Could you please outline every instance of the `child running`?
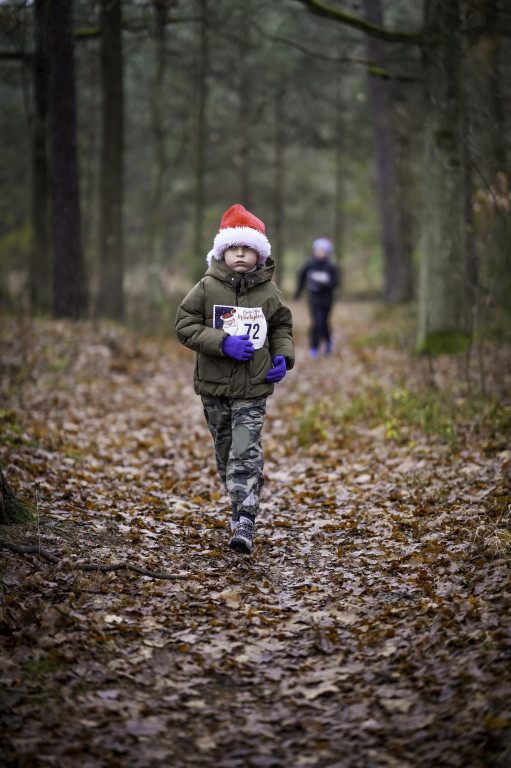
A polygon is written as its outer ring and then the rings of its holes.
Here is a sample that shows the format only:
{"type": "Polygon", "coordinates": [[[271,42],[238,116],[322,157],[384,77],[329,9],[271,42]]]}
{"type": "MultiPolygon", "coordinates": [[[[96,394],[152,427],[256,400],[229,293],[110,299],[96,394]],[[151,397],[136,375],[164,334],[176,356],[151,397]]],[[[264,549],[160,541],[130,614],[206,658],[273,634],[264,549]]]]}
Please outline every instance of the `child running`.
{"type": "Polygon", "coordinates": [[[232,506],[230,547],[237,552],[250,553],[253,544],[263,482],[263,462],[262,433],[266,409],[266,399],[294,364],[294,348],[292,332],[292,315],[279,289],[273,281],[274,261],[270,258],[271,246],[266,236],[264,223],[241,205],[235,204],[223,215],[219,231],[207,256],[208,267],[204,276],[185,297],[177,311],[176,332],[180,342],[196,352],[194,391],[201,396],[207,424],[214,441],[216,463],[220,477],[230,496],[232,506]]]}
{"type": "Polygon", "coordinates": [[[329,322],[330,313],[333,305],[334,292],[339,282],[339,270],[331,259],[333,248],[329,238],[319,238],[313,242],[313,257],[304,266],[299,273],[295,299],[299,298],[303,289],[307,285],[309,297],[309,306],[311,319],[310,340],[310,348],[309,353],[311,358],[318,358],[321,340],[325,340],[325,353],[329,355],[332,351],[332,339],[329,322]]]}

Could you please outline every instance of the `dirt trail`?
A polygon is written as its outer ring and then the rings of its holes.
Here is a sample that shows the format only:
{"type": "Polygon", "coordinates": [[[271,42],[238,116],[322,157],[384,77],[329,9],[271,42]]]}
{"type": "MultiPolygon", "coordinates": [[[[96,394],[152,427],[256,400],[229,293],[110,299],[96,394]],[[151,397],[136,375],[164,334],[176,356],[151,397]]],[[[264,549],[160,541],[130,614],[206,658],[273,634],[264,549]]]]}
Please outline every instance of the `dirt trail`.
{"type": "Polygon", "coordinates": [[[336,348],[332,357],[308,360],[305,310],[296,304],[298,362],[269,401],[265,432],[266,482],[255,550],[249,558],[228,551],[228,501],[218,486],[211,441],[190,382],[194,356],[171,339],[148,339],[104,325],[2,320],[0,462],[13,486],[38,502],[34,525],[0,529],[0,537],[22,547],[35,544],[60,557],[59,564],[1,549],[0,678],[3,700],[0,746],[4,766],[75,766],[268,768],[375,768],[504,767],[511,762],[511,611],[509,555],[475,546],[508,527],[511,494],[508,422],[511,390],[508,348],[487,348],[486,372],[488,395],[469,410],[479,373],[474,364],[466,384],[464,361],[439,360],[433,370],[410,354],[413,336],[407,315],[397,319],[371,304],[340,304],[335,309],[336,348]],[[129,570],[83,572],[82,565],[119,563],[174,577],[168,580],[129,570]],[[455,400],[460,416],[449,419],[455,400]]]}

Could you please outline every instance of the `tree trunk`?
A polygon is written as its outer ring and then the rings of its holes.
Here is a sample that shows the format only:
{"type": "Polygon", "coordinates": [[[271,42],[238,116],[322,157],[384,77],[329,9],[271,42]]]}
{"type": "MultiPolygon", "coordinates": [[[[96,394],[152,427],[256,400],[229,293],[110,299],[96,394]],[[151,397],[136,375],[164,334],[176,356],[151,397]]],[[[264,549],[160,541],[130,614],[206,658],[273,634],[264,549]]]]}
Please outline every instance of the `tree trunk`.
{"type": "Polygon", "coordinates": [[[200,0],[201,15],[196,94],[195,159],[195,206],[193,223],[194,227],[193,239],[192,277],[194,281],[200,279],[204,273],[206,250],[204,246],[203,228],[204,224],[204,190],[205,156],[206,116],[208,53],[207,26],[207,0],[200,0]]]}
{"type": "Polygon", "coordinates": [[[123,143],[123,105],[121,0],[102,0],[101,27],[101,74],[103,99],[102,104],[102,138],[100,184],[100,260],[99,315],[121,320],[124,313],[123,278],[122,181],[123,143]]]}
{"type": "Polygon", "coordinates": [[[239,72],[239,113],[240,147],[239,159],[241,203],[250,210],[252,205],[251,190],[250,145],[250,97],[251,91],[249,54],[250,42],[250,27],[247,17],[246,6],[242,11],[241,27],[243,31],[239,41],[239,51],[237,64],[239,72]]]}
{"type": "MultiPolygon", "coordinates": [[[[384,268],[384,299],[391,304],[410,299],[410,260],[405,258],[400,237],[399,216],[390,112],[387,85],[381,76],[369,74],[369,100],[373,124],[379,210],[381,226],[384,268]]],[[[366,43],[368,57],[375,67],[383,69],[384,58],[382,42],[378,38],[367,36],[366,43]]],[[[377,0],[364,0],[364,9],[366,20],[379,27],[383,26],[381,12],[377,0]]]]}
{"type": "Polygon", "coordinates": [[[414,153],[415,149],[412,145],[414,128],[412,123],[409,106],[406,102],[407,98],[406,93],[397,95],[396,106],[399,117],[395,132],[395,149],[394,153],[396,172],[396,196],[399,220],[400,241],[406,270],[404,280],[405,295],[411,299],[415,292],[415,284],[413,264],[413,253],[417,246],[417,227],[416,223],[418,202],[418,192],[413,170],[415,157],[414,153]]]}
{"type": "Polygon", "coordinates": [[[46,0],[35,0],[34,9],[34,29],[35,35],[33,65],[34,89],[34,113],[32,131],[32,227],[33,231],[29,273],[30,295],[32,312],[51,312],[52,302],[52,271],[49,242],[49,181],[47,147],[48,70],[48,61],[47,38],[48,32],[46,15],[47,5],[46,0]]]}
{"type": "Polygon", "coordinates": [[[164,225],[165,221],[163,199],[165,181],[168,163],[165,144],[164,105],[165,92],[164,87],[167,4],[158,0],[153,0],[155,31],[155,71],[151,97],[151,108],[154,150],[154,161],[152,177],[151,204],[149,231],[148,295],[150,309],[157,310],[161,307],[164,297],[160,273],[164,257],[164,225]]]}
{"type": "MultiPolygon", "coordinates": [[[[470,88],[467,92],[467,108],[470,118],[466,133],[471,175],[473,184],[467,189],[466,196],[467,225],[480,223],[482,198],[491,204],[483,208],[492,220],[489,236],[481,242],[473,241],[474,226],[467,226],[469,279],[476,289],[477,302],[475,315],[479,321],[487,319],[492,306],[508,307],[511,269],[510,234],[508,210],[509,202],[507,184],[508,161],[506,145],[506,123],[504,111],[504,89],[500,67],[503,53],[500,36],[502,20],[498,5],[487,3],[466,9],[464,27],[469,42],[464,71],[464,81],[470,80],[470,88]],[[474,202],[479,215],[479,222],[467,218],[472,214],[474,202]],[[473,198],[474,186],[478,190],[473,198]]],[[[478,331],[479,338],[482,330],[480,324],[478,331]]]]}
{"type": "Polygon", "coordinates": [[[503,171],[509,175],[509,161],[508,157],[509,153],[504,108],[505,99],[504,92],[502,85],[503,78],[500,70],[500,60],[499,53],[501,46],[500,39],[496,46],[492,70],[490,78],[489,91],[492,96],[492,114],[491,125],[493,129],[493,151],[495,166],[497,171],[503,171]]]}
{"type": "Polygon", "coordinates": [[[283,241],[284,219],[284,174],[285,166],[284,162],[285,140],[285,91],[278,88],[275,95],[274,112],[274,184],[273,197],[274,219],[273,246],[272,250],[275,260],[275,278],[278,284],[282,285],[284,273],[284,250],[283,241]]]}
{"type": "Polygon", "coordinates": [[[487,142],[483,149],[484,158],[477,157],[477,165],[484,161],[486,179],[492,182],[498,172],[508,172],[508,141],[504,108],[506,96],[501,71],[501,64],[505,56],[501,40],[502,25],[505,20],[503,8],[499,8],[497,3],[485,2],[474,7],[469,5],[466,11],[465,30],[469,40],[469,49],[467,53],[468,72],[463,74],[470,79],[469,101],[474,104],[476,116],[474,120],[477,135],[486,137],[487,142]]]}
{"type": "Polygon", "coordinates": [[[345,188],[344,181],[344,121],[343,119],[344,111],[342,83],[342,75],[339,67],[337,74],[336,103],[336,151],[335,194],[334,229],[334,253],[339,272],[339,279],[338,290],[341,289],[343,276],[342,271],[344,248],[344,228],[345,224],[344,217],[345,188]]]}
{"type": "Polygon", "coordinates": [[[424,48],[424,75],[426,91],[426,115],[425,136],[424,195],[422,221],[418,351],[435,353],[464,351],[470,340],[470,297],[466,274],[465,193],[464,156],[461,137],[463,128],[460,72],[461,54],[459,1],[427,0],[425,7],[425,24],[430,36],[429,45],[424,48]]]}
{"type": "Polygon", "coordinates": [[[54,257],[54,312],[57,317],[77,318],[83,315],[85,307],[85,288],[81,239],[78,169],[76,142],[76,111],[73,45],[71,34],[71,0],[48,0],[48,16],[50,79],[48,108],[51,143],[51,174],[54,257]]]}
{"type": "Polygon", "coordinates": [[[8,485],[3,473],[0,469],[0,525],[8,525],[25,522],[31,518],[29,507],[17,498],[8,485]]]}

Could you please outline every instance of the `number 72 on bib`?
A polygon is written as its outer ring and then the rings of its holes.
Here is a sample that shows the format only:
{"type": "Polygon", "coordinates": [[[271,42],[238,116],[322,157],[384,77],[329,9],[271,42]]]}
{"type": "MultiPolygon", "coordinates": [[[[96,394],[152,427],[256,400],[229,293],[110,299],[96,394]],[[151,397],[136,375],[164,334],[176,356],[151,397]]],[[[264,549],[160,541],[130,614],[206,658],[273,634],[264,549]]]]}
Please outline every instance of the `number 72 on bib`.
{"type": "Polygon", "coordinates": [[[261,348],[264,344],[267,334],[267,322],[261,307],[252,308],[218,305],[214,305],[214,327],[224,331],[230,335],[248,335],[253,344],[255,349],[261,348]]]}

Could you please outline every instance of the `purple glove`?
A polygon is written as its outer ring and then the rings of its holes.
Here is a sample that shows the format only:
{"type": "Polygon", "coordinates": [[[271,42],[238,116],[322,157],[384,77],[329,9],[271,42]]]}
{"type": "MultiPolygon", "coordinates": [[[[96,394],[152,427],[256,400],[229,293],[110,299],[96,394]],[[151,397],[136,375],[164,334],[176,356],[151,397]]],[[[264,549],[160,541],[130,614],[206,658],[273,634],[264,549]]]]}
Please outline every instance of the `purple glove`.
{"type": "Polygon", "coordinates": [[[222,343],[222,350],[224,354],[237,360],[244,361],[248,360],[252,356],[254,349],[253,343],[251,342],[248,334],[237,336],[227,336],[222,343]]]}
{"type": "Polygon", "coordinates": [[[266,381],[274,383],[281,381],[284,377],[286,373],[287,369],[286,362],[284,356],[278,355],[273,359],[273,363],[274,367],[270,369],[266,377],[266,381]]]}

